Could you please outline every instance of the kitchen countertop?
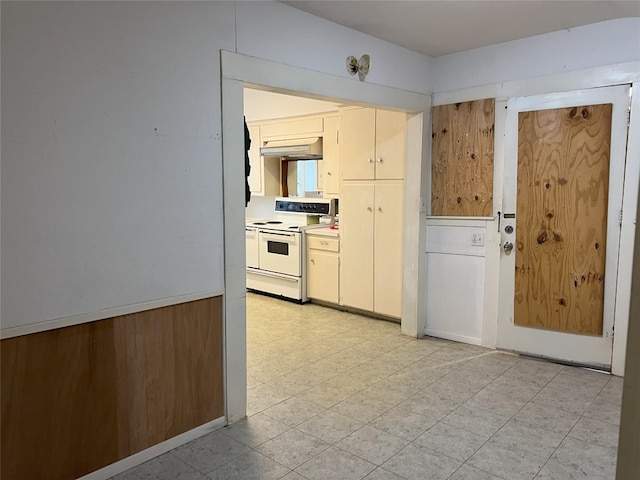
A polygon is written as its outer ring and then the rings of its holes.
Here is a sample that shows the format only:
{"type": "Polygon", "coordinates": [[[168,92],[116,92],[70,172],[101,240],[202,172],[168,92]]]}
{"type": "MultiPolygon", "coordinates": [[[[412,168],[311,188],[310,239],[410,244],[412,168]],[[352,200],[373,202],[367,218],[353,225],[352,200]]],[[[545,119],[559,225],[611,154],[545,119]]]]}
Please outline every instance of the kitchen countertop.
{"type": "Polygon", "coordinates": [[[322,236],[339,237],[339,230],[333,229],[327,226],[327,227],[314,228],[306,230],[304,231],[308,235],[315,235],[322,236]]]}

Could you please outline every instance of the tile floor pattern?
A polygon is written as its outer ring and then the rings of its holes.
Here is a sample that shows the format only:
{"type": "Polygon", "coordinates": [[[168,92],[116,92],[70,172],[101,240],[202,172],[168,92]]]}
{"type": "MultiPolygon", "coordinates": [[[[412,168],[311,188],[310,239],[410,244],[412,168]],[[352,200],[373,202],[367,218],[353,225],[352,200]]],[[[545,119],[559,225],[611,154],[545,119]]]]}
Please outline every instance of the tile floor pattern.
{"type": "Polygon", "coordinates": [[[591,371],[528,359],[469,345],[429,338],[417,340],[401,335],[399,325],[308,304],[303,306],[248,293],[248,419],[207,435],[113,478],[117,479],[244,480],[352,480],[533,480],[614,479],[622,385],[623,379],[591,371]]]}

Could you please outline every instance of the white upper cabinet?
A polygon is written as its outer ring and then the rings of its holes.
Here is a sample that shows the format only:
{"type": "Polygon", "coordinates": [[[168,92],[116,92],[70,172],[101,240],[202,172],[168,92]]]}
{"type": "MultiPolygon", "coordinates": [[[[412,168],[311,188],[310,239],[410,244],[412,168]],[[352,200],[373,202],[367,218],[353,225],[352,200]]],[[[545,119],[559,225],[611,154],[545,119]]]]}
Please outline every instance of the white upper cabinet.
{"type": "Polygon", "coordinates": [[[406,136],[406,114],[404,113],[368,108],[347,109],[342,112],[342,176],[343,180],[364,180],[403,179],[406,136]]]}
{"type": "Polygon", "coordinates": [[[340,159],[339,136],[340,117],[336,115],[337,116],[325,117],[324,122],[323,149],[323,193],[325,197],[338,197],[340,193],[340,159]]]}
{"type": "Polygon", "coordinates": [[[251,167],[250,175],[248,180],[251,192],[256,193],[261,191],[262,179],[262,164],[260,156],[260,147],[261,143],[260,136],[260,125],[248,125],[251,141],[251,146],[249,152],[249,156],[251,167]]]}
{"type": "Polygon", "coordinates": [[[251,141],[251,145],[249,153],[251,168],[250,176],[248,180],[250,189],[253,195],[264,196],[276,196],[280,195],[280,160],[276,158],[265,158],[260,156],[260,148],[262,144],[261,126],[258,124],[248,124],[251,141]]]}

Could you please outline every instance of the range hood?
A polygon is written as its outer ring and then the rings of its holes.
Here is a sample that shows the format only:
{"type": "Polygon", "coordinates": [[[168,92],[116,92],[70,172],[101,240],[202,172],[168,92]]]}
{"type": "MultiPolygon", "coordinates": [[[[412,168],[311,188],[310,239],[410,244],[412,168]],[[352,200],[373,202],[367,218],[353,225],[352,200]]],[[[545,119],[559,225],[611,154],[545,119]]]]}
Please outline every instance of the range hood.
{"type": "Polygon", "coordinates": [[[270,141],[264,146],[260,148],[260,155],[264,157],[276,157],[296,159],[322,159],[322,139],[319,137],[306,138],[285,140],[270,141]]]}

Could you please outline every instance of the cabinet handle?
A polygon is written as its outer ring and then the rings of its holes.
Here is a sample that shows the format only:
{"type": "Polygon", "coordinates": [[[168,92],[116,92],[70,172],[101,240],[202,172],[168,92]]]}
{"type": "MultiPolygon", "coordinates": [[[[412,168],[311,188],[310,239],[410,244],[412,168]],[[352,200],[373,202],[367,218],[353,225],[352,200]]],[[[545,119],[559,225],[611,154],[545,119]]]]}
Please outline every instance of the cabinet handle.
{"type": "Polygon", "coordinates": [[[320,241],[320,244],[323,245],[328,245],[328,242],[326,241],[320,241]]]}
{"type": "Polygon", "coordinates": [[[327,170],[327,175],[330,176],[332,175],[332,173],[328,171],[327,170]]]}
{"type": "Polygon", "coordinates": [[[381,212],[382,212],[382,208],[380,207],[378,207],[378,211],[381,212]]]}
{"type": "Polygon", "coordinates": [[[367,207],[367,209],[369,212],[373,212],[373,211],[372,207],[368,206],[370,207],[367,207]]]}
{"type": "Polygon", "coordinates": [[[369,163],[373,163],[375,161],[371,158],[369,158],[368,161],[369,163]]]}
{"type": "Polygon", "coordinates": [[[315,264],[315,260],[314,259],[310,259],[311,262],[314,266],[315,264]]]}
{"type": "Polygon", "coordinates": [[[383,159],[382,158],[378,158],[378,163],[382,163],[383,161],[383,159]]]}

